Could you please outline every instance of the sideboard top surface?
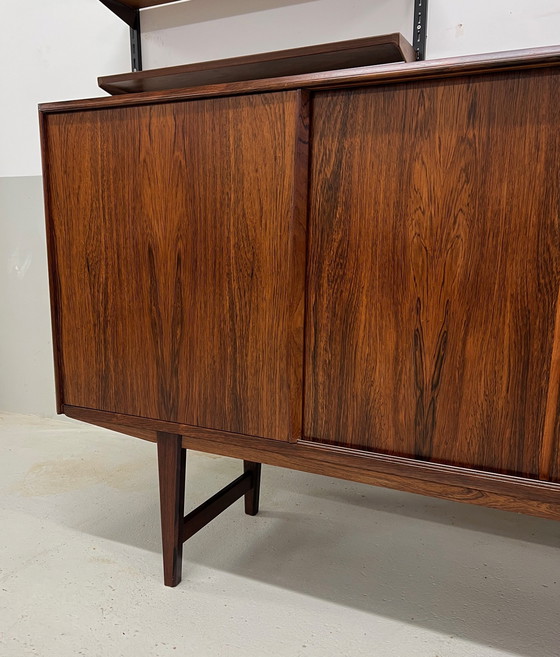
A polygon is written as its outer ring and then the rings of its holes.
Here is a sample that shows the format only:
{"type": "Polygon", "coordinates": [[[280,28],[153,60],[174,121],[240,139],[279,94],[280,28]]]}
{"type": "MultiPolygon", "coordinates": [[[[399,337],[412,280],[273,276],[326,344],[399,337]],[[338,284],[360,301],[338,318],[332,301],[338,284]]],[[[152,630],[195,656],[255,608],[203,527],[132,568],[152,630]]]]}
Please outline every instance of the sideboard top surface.
{"type": "Polygon", "coordinates": [[[45,103],[38,106],[41,113],[53,113],[151,104],[209,97],[301,89],[328,89],[385,84],[472,75],[540,68],[558,67],[560,63],[560,46],[552,46],[454,58],[403,63],[393,63],[323,72],[238,82],[224,83],[172,90],[144,92],[97,98],[45,103]]]}

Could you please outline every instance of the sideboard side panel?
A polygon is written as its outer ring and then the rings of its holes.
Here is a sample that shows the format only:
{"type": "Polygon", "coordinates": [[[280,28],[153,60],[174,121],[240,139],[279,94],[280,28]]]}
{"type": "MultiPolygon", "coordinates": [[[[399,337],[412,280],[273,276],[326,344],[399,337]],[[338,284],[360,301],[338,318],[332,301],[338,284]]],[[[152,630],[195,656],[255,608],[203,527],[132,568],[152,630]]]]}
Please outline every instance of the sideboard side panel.
{"type": "Polygon", "coordinates": [[[307,162],[306,109],[300,92],[290,92],[48,115],[46,135],[49,166],[47,181],[59,291],[58,305],[65,404],[160,419],[281,440],[292,440],[301,436],[302,404],[303,315],[307,162]]]}
{"type": "Polygon", "coordinates": [[[557,411],[554,340],[560,276],[560,79],[557,71],[527,71],[412,83],[367,89],[317,93],[314,97],[309,245],[304,434],[311,441],[525,476],[550,477],[553,434],[545,435],[545,417],[552,428],[557,411]]]}

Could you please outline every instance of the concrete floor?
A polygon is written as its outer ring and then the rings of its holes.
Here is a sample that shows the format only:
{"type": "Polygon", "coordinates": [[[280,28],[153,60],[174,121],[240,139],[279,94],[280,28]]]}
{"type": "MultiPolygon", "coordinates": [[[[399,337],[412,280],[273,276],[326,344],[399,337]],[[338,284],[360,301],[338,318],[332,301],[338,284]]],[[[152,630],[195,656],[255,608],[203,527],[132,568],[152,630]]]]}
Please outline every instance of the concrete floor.
{"type": "MultiPolygon", "coordinates": [[[[254,518],[244,515],[240,501],[185,545],[183,584],[174,590],[162,586],[155,445],[75,422],[5,414],[0,419],[0,656],[91,657],[243,656],[494,657],[506,655],[557,657],[560,653],[560,523],[463,505],[264,466],[260,515],[254,518]]],[[[188,462],[187,508],[195,506],[241,472],[239,461],[191,453],[188,462]]]]}

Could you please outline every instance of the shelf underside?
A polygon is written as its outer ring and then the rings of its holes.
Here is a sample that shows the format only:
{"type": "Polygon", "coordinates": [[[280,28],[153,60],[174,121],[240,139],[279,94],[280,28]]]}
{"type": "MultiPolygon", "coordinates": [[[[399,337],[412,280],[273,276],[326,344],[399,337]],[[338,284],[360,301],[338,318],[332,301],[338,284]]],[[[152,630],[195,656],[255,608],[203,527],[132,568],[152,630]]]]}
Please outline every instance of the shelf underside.
{"type": "Polygon", "coordinates": [[[236,82],[345,69],[395,62],[410,62],[416,58],[412,47],[400,33],[386,35],[280,51],[137,72],[102,77],[98,79],[99,86],[112,95],[183,88],[214,84],[236,82]]]}

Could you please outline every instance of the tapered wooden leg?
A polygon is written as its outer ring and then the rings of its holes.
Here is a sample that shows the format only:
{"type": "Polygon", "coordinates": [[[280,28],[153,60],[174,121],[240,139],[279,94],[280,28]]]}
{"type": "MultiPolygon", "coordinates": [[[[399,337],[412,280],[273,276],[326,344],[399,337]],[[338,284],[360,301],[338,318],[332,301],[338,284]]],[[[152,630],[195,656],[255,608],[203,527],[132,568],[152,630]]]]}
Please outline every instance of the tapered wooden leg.
{"type": "Polygon", "coordinates": [[[249,515],[257,515],[259,508],[260,485],[261,473],[261,463],[248,461],[244,461],[244,472],[250,471],[252,474],[253,487],[244,495],[245,513],[249,515]]]}
{"type": "Polygon", "coordinates": [[[185,483],[186,467],[186,449],[182,449],[182,439],[181,435],[157,432],[157,444],[159,479],[163,554],[164,582],[166,586],[174,587],[181,581],[183,536],[185,483]]]}

